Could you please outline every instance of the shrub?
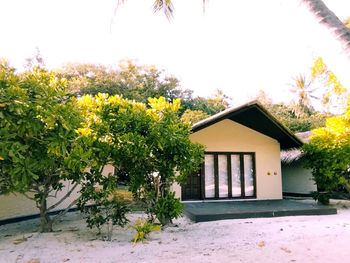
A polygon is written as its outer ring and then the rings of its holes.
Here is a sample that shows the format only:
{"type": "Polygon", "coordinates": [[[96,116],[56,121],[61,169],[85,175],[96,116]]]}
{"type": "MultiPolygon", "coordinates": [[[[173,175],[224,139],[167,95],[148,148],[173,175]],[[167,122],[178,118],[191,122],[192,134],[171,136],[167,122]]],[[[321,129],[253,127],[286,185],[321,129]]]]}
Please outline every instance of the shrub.
{"type": "Polygon", "coordinates": [[[115,178],[112,176],[97,176],[95,172],[94,177],[95,182],[91,179],[83,184],[83,187],[81,191],[81,197],[79,201],[78,206],[85,215],[87,224],[91,228],[96,227],[100,234],[102,226],[106,226],[107,230],[107,240],[111,240],[113,225],[124,226],[130,221],[126,217],[126,215],[130,210],[126,202],[123,197],[115,192],[115,178]]]}
{"type": "Polygon", "coordinates": [[[148,220],[140,218],[132,225],[132,227],[135,231],[136,229],[136,232],[133,239],[133,243],[135,244],[140,241],[143,242],[145,241],[150,233],[156,231],[160,231],[161,229],[162,228],[158,225],[154,224],[148,220]]]}
{"type": "Polygon", "coordinates": [[[312,195],[313,199],[324,205],[329,205],[330,201],[330,193],[326,192],[313,192],[312,195]]]}
{"type": "Polygon", "coordinates": [[[178,198],[175,198],[175,193],[173,192],[169,192],[163,197],[159,198],[155,205],[155,213],[156,217],[162,225],[165,225],[169,223],[172,223],[172,220],[177,218],[181,215],[183,207],[183,206],[178,198]]]}

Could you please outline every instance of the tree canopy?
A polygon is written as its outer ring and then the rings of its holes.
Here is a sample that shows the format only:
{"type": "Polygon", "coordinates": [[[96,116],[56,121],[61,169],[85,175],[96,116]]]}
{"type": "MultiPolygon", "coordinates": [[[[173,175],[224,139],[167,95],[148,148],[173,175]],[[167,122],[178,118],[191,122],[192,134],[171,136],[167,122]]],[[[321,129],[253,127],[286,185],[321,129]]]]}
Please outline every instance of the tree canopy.
{"type": "Polygon", "coordinates": [[[327,119],[326,126],[321,128],[315,129],[309,143],[304,145],[304,150],[306,157],[306,167],[312,169],[312,173],[319,190],[329,192],[338,190],[340,186],[345,188],[349,193],[350,189],[350,139],[349,135],[350,123],[350,104],[348,104],[346,111],[343,115],[331,117],[327,119]]]}
{"type": "Polygon", "coordinates": [[[138,65],[129,60],[120,63],[118,67],[107,67],[102,65],[86,64],[69,64],[59,71],[61,76],[67,79],[68,83],[68,88],[71,94],[77,96],[81,96],[86,94],[95,95],[99,93],[106,93],[110,95],[121,95],[125,98],[140,102],[147,103],[150,97],[156,98],[163,97],[169,102],[177,99],[181,99],[181,107],[178,112],[181,116],[186,111],[186,117],[182,119],[192,123],[201,119],[219,112],[230,106],[231,99],[220,90],[216,90],[216,93],[212,96],[207,98],[198,96],[193,96],[193,91],[188,89],[182,89],[179,80],[175,77],[167,74],[162,70],[157,69],[155,66],[143,65],[138,65]]]}
{"type": "Polygon", "coordinates": [[[41,231],[52,231],[52,225],[74,205],[78,204],[89,216],[88,222],[99,224],[108,218],[121,225],[125,224],[125,218],[119,214],[128,211],[115,200],[111,203],[110,196],[118,183],[114,174],[102,175],[103,167],[109,163],[126,172],[130,178],[130,187],[136,196],[143,191],[153,197],[146,199],[150,214],[161,216],[164,223],[174,217],[169,210],[159,212],[156,208],[157,203],[165,200],[178,207],[178,201],[171,192],[170,186],[175,180],[181,182],[193,171],[197,170],[202,160],[202,147],[189,141],[190,126],[180,120],[178,112],[181,106],[179,98],[169,102],[164,97],[149,99],[147,104],[126,99],[117,95],[111,96],[106,94],[86,95],[77,99],[67,93],[68,81],[58,74],[36,67],[19,74],[6,63],[2,62],[0,69],[0,194],[18,192],[33,200],[40,211],[41,219],[41,231]],[[64,202],[79,185],[81,188],[80,195],[68,205],[68,207],[56,216],[51,217],[48,213],[64,202]],[[63,190],[67,181],[72,187],[65,192],[64,196],[54,204],[48,206],[48,198],[63,190]],[[104,218],[100,218],[102,206],[96,205],[100,204],[114,210],[104,218]],[[90,210],[85,210],[85,205],[91,202],[97,204],[90,210]],[[156,180],[159,187],[157,191],[153,191],[156,180]],[[95,192],[100,187],[103,191],[95,192]]]}
{"type": "MultiPolygon", "coordinates": [[[[91,170],[96,171],[108,163],[112,164],[119,170],[126,172],[131,181],[129,187],[135,196],[144,201],[147,206],[147,212],[151,217],[156,216],[163,225],[181,214],[181,207],[179,201],[171,191],[171,187],[174,182],[183,183],[189,174],[198,170],[202,161],[203,147],[190,141],[189,136],[191,128],[188,124],[181,121],[177,112],[180,107],[180,100],[176,99],[172,102],[167,102],[165,98],[149,98],[147,105],[142,103],[128,100],[116,95],[99,94],[96,96],[86,95],[78,100],[78,104],[85,117],[84,128],[78,130],[80,134],[89,138],[93,141],[91,147],[102,162],[93,164],[91,170]],[[159,203],[166,202],[166,208],[159,203]]],[[[84,184],[83,189],[91,189],[88,182],[84,184]]]]}
{"type": "Polygon", "coordinates": [[[318,112],[311,107],[306,107],[302,105],[292,103],[288,104],[282,103],[273,103],[271,99],[261,90],[256,98],[272,115],[293,132],[300,132],[309,131],[316,128],[322,127],[325,123],[326,118],[330,115],[324,113],[318,112]]]}
{"type": "MultiPolygon", "coordinates": [[[[77,186],[82,177],[82,172],[88,164],[86,159],[88,151],[83,147],[83,143],[79,140],[76,131],[82,120],[76,107],[74,98],[69,98],[66,94],[66,81],[57,77],[54,73],[38,68],[33,69],[17,75],[14,70],[4,62],[0,66],[0,148],[0,193],[19,192],[34,200],[41,213],[42,231],[50,231],[54,221],[61,217],[64,211],[53,219],[47,214],[60,204],[67,196],[48,208],[47,200],[49,196],[62,189],[64,180],[72,182],[71,193],[77,186]]],[[[75,204],[71,203],[69,207],[75,204]]]]}

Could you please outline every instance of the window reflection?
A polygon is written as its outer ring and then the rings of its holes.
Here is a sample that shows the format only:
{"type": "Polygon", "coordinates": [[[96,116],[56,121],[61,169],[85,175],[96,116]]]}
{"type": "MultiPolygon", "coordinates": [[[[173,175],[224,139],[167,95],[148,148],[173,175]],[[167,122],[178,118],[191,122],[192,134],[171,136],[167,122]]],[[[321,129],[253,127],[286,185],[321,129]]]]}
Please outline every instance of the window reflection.
{"type": "Polygon", "coordinates": [[[214,167],[214,155],[205,155],[205,197],[207,198],[211,198],[215,197],[215,186],[214,167]]]}

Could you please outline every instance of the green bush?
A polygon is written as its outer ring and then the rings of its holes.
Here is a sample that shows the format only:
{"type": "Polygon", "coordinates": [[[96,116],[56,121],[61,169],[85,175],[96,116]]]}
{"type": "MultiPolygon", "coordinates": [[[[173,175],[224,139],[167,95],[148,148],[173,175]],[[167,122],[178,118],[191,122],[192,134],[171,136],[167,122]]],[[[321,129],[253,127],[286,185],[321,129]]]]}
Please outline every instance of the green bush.
{"type": "MultiPolygon", "coordinates": [[[[350,159],[350,138],[349,134],[350,122],[350,102],[344,114],[326,119],[326,126],[312,131],[312,135],[309,142],[303,146],[304,156],[304,162],[305,168],[311,169],[313,177],[316,183],[319,192],[326,192],[331,193],[342,189],[347,192],[350,192],[350,171],[349,167],[350,159]]],[[[320,193],[316,196],[318,201],[327,203],[329,198],[329,194],[320,193]]]]}
{"type": "Polygon", "coordinates": [[[139,218],[132,227],[136,232],[133,239],[133,243],[135,244],[140,241],[143,242],[146,240],[149,234],[150,233],[154,231],[160,231],[161,229],[162,228],[158,225],[154,224],[148,220],[139,218]]]}
{"type": "Polygon", "coordinates": [[[330,193],[326,192],[313,192],[312,195],[313,199],[317,201],[321,204],[325,205],[329,205],[330,201],[330,193]]]}
{"type": "Polygon", "coordinates": [[[122,196],[115,192],[115,178],[112,176],[103,176],[97,172],[92,175],[93,179],[88,180],[84,183],[81,192],[81,198],[79,199],[78,206],[81,212],[85,213],[86,222],[89,228],[96,227],[100,233],[103,226],[106,226],[107,230],[107,240],[111,240],[113,225],[124,226],[130,221],[126,217],[126,215],[130,210],[126,202],[122,196]]]}
{"type": "Polygon", "coordinates": [[[165,225],[172,222],[172,219],[174,219],[178,218],[181,214],[183,209],[183,205],[182,204],[178,198],[175,198],[175,193],[173,192],[168,192],[164,197],[160,197],[157,201],[155,205],[155,213],[156,217],[162,225],[165,225]]]}

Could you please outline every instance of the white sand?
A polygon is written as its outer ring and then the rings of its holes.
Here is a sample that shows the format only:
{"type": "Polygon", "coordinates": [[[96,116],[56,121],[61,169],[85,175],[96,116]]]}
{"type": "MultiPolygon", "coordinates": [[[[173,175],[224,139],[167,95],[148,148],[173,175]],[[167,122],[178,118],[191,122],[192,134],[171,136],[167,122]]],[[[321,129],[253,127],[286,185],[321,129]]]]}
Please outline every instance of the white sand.
{"type": "MultiPolygon", "coordinates": [[[[178,227],[170,227],[159,233],[153,233],[147,243],[139,243],[135,246],[130,242],[135,231],[129,228],[122,229],[115,228],[112,242],[103,241],[96,235],[96,231],[86,228],[80,214],[71,213],[61,222],[54,227],[57,232],[41,234],[35,232],[38,220],[31,220],[24,222],[0,226],[0,262],[41,262],[175,262],[313,262],[350,262],[350,209],[339,209],[337,215],[319,216],[307,216],[230,220],[201,223],[193,223],[185,218],[177,220],[178,227]],[[24,237],[23,242],[15,243],[24,237]]],[[[143,214],[131,214],[130,219],[134,221],[143,214]]]]}

